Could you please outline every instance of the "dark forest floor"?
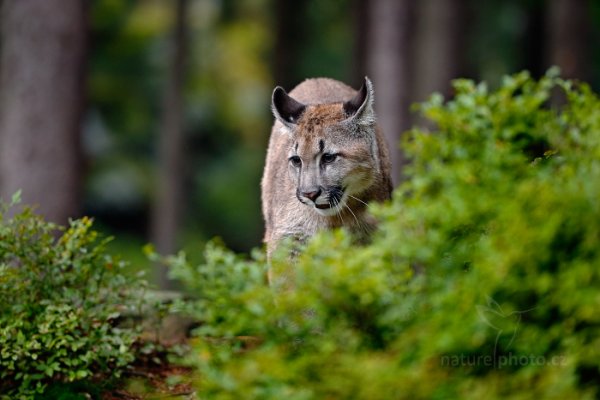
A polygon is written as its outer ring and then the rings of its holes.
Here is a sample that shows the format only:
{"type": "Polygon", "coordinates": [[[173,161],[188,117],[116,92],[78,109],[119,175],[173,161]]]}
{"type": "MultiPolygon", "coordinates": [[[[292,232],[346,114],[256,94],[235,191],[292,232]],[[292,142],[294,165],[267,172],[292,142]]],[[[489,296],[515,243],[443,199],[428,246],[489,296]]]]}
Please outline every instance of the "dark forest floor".
{"type": "Polygon", "coordinates": [[[101,400],[142,400],[175,399],[195,399],[195,393],[192,387],[191,380],[192,371],[190,368],[176,365],[165,364],[163,365],[135,365],[125,376],[118,386],[102,393],[101,400]]]}

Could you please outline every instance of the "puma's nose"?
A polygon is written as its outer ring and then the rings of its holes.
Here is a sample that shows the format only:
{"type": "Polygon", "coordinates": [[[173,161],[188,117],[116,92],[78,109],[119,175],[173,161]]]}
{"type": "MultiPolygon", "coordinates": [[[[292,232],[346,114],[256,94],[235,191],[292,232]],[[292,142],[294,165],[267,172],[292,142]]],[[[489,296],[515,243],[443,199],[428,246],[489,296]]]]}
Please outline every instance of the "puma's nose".
{"type": "Polygon", "coordinates": [[[300,194],[303,194],[301,195],[309,199],[314,202],[318,198],[321,193],[322,192],[320,188],[319,189],[311,191],[305,192],[304,191],[300,194]]]}

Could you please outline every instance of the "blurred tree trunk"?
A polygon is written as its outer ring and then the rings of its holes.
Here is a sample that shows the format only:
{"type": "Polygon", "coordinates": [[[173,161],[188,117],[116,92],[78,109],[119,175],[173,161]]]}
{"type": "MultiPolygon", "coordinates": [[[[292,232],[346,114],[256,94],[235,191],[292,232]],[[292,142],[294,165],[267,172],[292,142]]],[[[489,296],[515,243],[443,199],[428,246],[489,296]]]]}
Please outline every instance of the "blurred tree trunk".
{"type": "Polygon", "coordinates": [[[398,146],[402,132],[410,128],[410,86],[411,74],[410,67],[411,55],[410,30],[409,23],[412,18],[412,0],[372,0],[364,18],[367,25],[367,71],[374,84],[375,92],[375,107],[380,125],[389,145],[392,165],[392,180],[396,185],[401,178],[401,171],[404,160],[398,146]]]}
{"type": "Polygon", "coordinates": [[[466,0],[422,0],[418,2],[415,52],[414,101],[425,101],[430,94],[437,91],[447,96],[451,91],[450,81],[461,76],[464,72],[464,65],[466,46],[465,28],[467,24],[466,17],[466,0]]]}
{"type": "Polygon", "coordinates": [[[352,7],[353,29],[354,36],[353,39],[354,43],[353,50],[354,52],[353,57],[354,63],[352,71],[352,81],[357,83],[362,82],[368,68],[367,62],[368,56],[368,42],[367,38],[369,29],[369,0],[352,0],[352,7]]]}
{"type": "Polygon", "coordinates": [[[79,213],[81,192],[80,132],[84,105],[84,80],[87,38],[87,16],[85,2],[78,0],[4,0],[1,4],[1,37],[0,86],[0,196],[5,199],[21,188],[23,203],[39,205],[38,211],[51,221],[64,223],[79,213]]]}
{"type": "MultiPolygon", "coordinates": [[[[176,0],[175,5],[175,18],[174,31],[171,43],[171,49],[169,71],[164,96],[162,123],[159,138],[158,149],[159,153],[157,190],[152,212],[152,240],[158,252],[163,255],[175,253],[181,222],[181,209],[184,203],[183,194],[183,160],[184,156],[183,117],[183,86],[185,74],[185,60],[187,43],[187,25],[186,20],[187,0],[176,0]]],[[[174,289],[174,284],[168,277],[167,270],[164,265],[157,265],[157,272],[158,282],[161,289],[174,289]]]]}
{"type": "Polygon", "coordinates": [[[529,71],[535,77],[542,75],[547,67],[544,57],[545,46],[547,45],[547,36],[544,30],[544,13],[548,7],[546,2],[525,2],[521,6],[524,10],[524,28],[519,38],[520,47],[519,51],[520,53],[518,58],[522,60],[521,67],[529,71]]]}
{"type": "Polygon", "coordinates": [[[546,58],[549,65],[558,65],[561,69],[563,78],[574,78],[587,81],[591,78],[590,64],[591,22],[591,8],[589,0],[550,0],[547,5],[546,26],[548,41],[546,51],[546,58]]]}
{"type": "Polygon", "coordinates": [[[299,55],[302,51],[303,42],[305,39],[305,30],[308,29],[306,22],[306,16],[307,0],[284,1],[280,0],[274,0],[275,14],[275,34],[274,67],[273,65],[275,84],[283,87],[289,91],[302,80],[307,77],[300,76],[298,64],[299,62],[299,55]]]}

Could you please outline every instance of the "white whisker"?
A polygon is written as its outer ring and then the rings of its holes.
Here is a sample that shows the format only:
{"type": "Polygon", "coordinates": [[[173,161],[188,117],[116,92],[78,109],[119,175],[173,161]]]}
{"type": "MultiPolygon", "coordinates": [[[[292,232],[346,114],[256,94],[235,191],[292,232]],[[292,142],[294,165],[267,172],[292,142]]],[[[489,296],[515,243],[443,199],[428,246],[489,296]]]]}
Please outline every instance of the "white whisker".
{"type": "Polygon", "coordinates": [[[345,223],[343,219],[342,212],[343,211],[340,206],[339,200],[334,198],[335,205],[336,211],[337,209],[337,214],[341,220],[342,226],[346,224],[345,223]]]}
{"type": "Polygon", "coordinates": [[[366,206],[368,206],[368,204],[362,200],[352,195],[348,194],[348,196],[358,201],[366,206]]]}
{"type": "Polygon", "coordinates": [[[358,227],[360,228],[362,227],[361,224],[355,214],[350,207],[346,204],[344,204],[344,208],[345,206],[350,212],[353,216],[356,222],[358,227]]]}

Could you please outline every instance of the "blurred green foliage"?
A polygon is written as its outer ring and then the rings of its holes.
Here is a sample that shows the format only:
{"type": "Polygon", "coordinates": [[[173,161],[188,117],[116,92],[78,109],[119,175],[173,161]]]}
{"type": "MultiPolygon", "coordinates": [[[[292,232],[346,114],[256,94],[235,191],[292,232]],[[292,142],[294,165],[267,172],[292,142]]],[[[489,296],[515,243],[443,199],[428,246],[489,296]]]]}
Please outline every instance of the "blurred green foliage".
{"type": "Polygon", "coordinates": [[[69,227],[64,229],[47,222],[26,207],[16,213],[16,196],[11,209],[4,203],[0,209],[0,399],[29,399],[44,392],[51,382],[70,382],[119,376],[120,371],[134,359],[132,345],[137,336],[137,330],[117,325],[120,315],[142,306],[145,283],[140,279],[128,278],[121,273],[125,263],[109,256],[104,249],[109,239],[104,239],[91,229],[92,221],[88,218],[72,221],[69,227]]]}
{"type": "MultiPolygon", "coordinates": [[[[264,13],[265,1],[245,1],[230,7],[215,1],[190,2],[186,19],[188,24],[187,71],[184,87],[185,106],[185,168],[182,172],[185,188],[184,221],[181,242],[187,248],[198,246],[201,241],[214,235],[225,236],[232,247],[246,250],[259,242],[261,234],[259,183],[270,121],[268,104],[271,86],[268,57],[272,42],[269,32],[268,13],[264,13]]],[[[86,187],[86,212],[98,217],[108,231],[113,234],[125,232],[148,240],[148,213],[155,195],[154,181],[157,152],[157,138],[163,104],[164,81],[169,65],[169,42],[173,21],[172,3],[162,1],[134,2],[95,2],[92,8],[92,45],[89,91],[92,106],[88,116],[85,141],[90,167],[86,187]]],[[[126,253],[137,252],[140,247],[136,245],[126,253]]],[[[127,242],[119,246],[126,251],[127,242]]]]}
{"type": "MultiPolygon", "coordinates": [[[[326,232],[315,237],[294,264],[295,289],[274,294],[265,281],[266,263],[259,251],[249,261],[214,243],[207,245],[204,264],[191,266],[182,254],[170,260],[175,273],[199,299],[186,307],[204,323],[198,330],[191,361],[200,370],[197,386],[200,397],[214,399],[335,399],[550,398],[595,398],[600,392],[600,316],[600,246],[600,99],[585,86],[561,80],[552,71],[537,82],[526,73],[505,77],[498,91],[465,79],[454,82],[456,97],[446,102],[437,94],[419,108],[436,126],[430,130],[415,129],[408,135],[404,145],[413,162],[406,169],[407,180],[395,191],[392,203],[371,208],[382,223],[370,246],[358,247],[346,231],[326,232]],[[550,106],[552,97],[562,94],[566,100],[562,107],[550,106]]],[[[290,267],[284,253],[273,261],[273,267],[290,267]]]]}

